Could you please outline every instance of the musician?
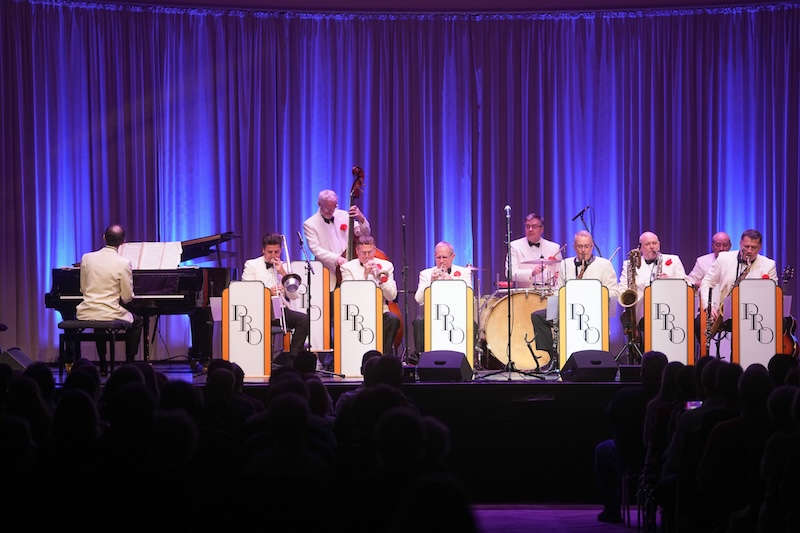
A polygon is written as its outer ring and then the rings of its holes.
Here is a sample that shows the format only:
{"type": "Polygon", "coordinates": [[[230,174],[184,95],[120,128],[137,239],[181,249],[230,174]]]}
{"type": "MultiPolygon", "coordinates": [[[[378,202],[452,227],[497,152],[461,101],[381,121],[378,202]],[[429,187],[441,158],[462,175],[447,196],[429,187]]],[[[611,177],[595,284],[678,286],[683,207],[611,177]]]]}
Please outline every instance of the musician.
{"type": "MultiPolygon", "coordinates": [[[[434,247],[434,254],[435,266],[420,271],[417,291],[414,298],[420,306],[424,306],[424,292],[431,285],[432,281],[453,279],[466,281],[468,287],[472,287],[472,280],[471,271],[464,267],[452,265],[456,255],[453,247],[449,242],[441,241],[434,247]]],[[[413,322],[415,345],[418,352],[423,351],[424,339],[424,318],[416,318],[413,322]]]]}
{"type": "MultiPolygon", "coordinates": [[[[557,279],[555,284],[557,289],[565,285],[568,280],[579,279],[596,279],[609,290],[609,298],[617,299],[619,288],[617,282],[617,276],[612,263],[607,259],[593,255],[594,245],[592,236],[588,231],[582,230],[574,234],[574,242],[575,256],[566,258],[560,262],[557,279]]],[[[551,361],[558,361],[554,348],[551,326],[546,319],[546,310],[532,312],[531,319],[533,325],[537,350],[547,350],[551,355],[551,361]]]]}
{"type": "Polygon", "coordinates": [[[687,281],[695,287],[699,287],[705,275],[716,260],[721,251],[730,251],[732,245],[729,235],[724,232],[718,232],[713,235],[711,244],[712,252],[698,257],[692,270],[687,277],[687,281]]]}
{"type": "MultiPolygon", "coordinates": [[[[97,251],[84,254],[81,259],[80,284],[83,300],[77,307],[77,320],[88,320],[107,321],[120,320],[131,324],[125,334],[126,352],[126,361],[133,361],[138,350],[142,327],[142,318],[134,315],[120,305],[129,302],[134,298],[132,267],[129,260],[119,255],[118,248],[125,240],[125,230],[117,223],[107,227],[103,235],[104,247],[97,251]]],[[[100,362],[101,372],[106,373],[106,342],[98,340],[96,346],[100,362]]]]}
{"type": "MultiPolygon", "coordinates": [[[[719,313],[720,295],[724,298],[728,296],[734,287],[737,279],[770,279],[778,283],[775,261],[759,254],[762,246],[762,236],[760,232],[754,229],[747,229],[741,235],[739,250],[724,251],[720,252],[716,260],[704,277],[700,286],[701,307],[706,310],[708,303],[708,292],[711,287],[713,291],[712,300],[712,319],[716,319],[719,313]]],[[[723,328],[729,331],[730,324],[727,320],[723,328]]]]}
{"type": "MultiPolygon", "coordinates": [[[[322,190],[318,196],[319,211],[304,221],[303,226],[303,231],[309,247],[317,260],[321,261],[331,274],[331,279],[335,279],[336,267],[345,263],[346,259],[342,254],[347,250],[349,222],[350,218],[354,218],[354,233],[356,238],[370,235],[371,229],[368,221],[358,207],[354,205],[350,207],[349,211],[338,209],[338,198],[335,192],[331,190],[322,190]]],[[[335,284],[331,283],[331,291],[335,288],[335,284]]]]}
{"type": "Polygon", "coordinates": [[[376,248],[374,238],[368,235],[359,237],[356,248],[357,258],[341,265],[342,280],[373,280],[382,291],[384,297],[383,314],[383,355],[392,354],[394,350],[393,343],[394,338],[400,326],[400,319],[388,310],[387,301],[395,300],[397,293],[397,289],[393,274],[394,267],[391,262],[375,258],[376,248]]]}
{"type": "MultiPolygon", "coordinates": [[[[531,213],[526,216],[524,223],[525,237],[510,242],[510,251],[513,281],[519,286],[530,286],[535,279],[546,281],[549,276],[548,272],[552,275],[556,272],[555,268],[548,271],[542,265],[536,265],[522,264],[522,262],[537,259],[561,259],[560,245],[556,243],[543,238],[544,228],[544,219],[536,213],[531,213]]],[[[508,268],[506,261],[506,273],[508,268]]]]}
{"type": "MultiPolygon", "coordinates": [[[[640,235],[639,242],[639,248],[642,259],[641,264],[636,271],[636,289],[639,297],[643,296],[644,289],[650,285],[655,279],[685,279],[686,275],[682,262],[677,255],[661,253],[659,240],[657,235],[651,232],[645,232],[640,235]]],[[[627,258],[623,263],[619,284],[621,292],[628,287],[628,268],[629,262],[627,258]]]]}
{"type": "MultiPolygon", "coordinates": [[[[280,295],[284,301],[283,310],[286,326],[293,331],[290,347],[290,354],[295,357],[303,348],[309,333],[310,326],[307,314],[292,310],[288,306],[288,298],[299,298],[297,293],[288,293],[283,288],[281,281],[283,277],[288,274],[285,265],[281,259],[281,250],[282,238],[280,234],[270,233],[263,236],[262,243],[262,256],[246,261],[243,273],[241,277],[242,281],[261,281],[265,287],[269,288],[273,295],[280,295]]],[[[279,325],[281,319],[277,318],[272,320],[272,325],[279,325]]]]}

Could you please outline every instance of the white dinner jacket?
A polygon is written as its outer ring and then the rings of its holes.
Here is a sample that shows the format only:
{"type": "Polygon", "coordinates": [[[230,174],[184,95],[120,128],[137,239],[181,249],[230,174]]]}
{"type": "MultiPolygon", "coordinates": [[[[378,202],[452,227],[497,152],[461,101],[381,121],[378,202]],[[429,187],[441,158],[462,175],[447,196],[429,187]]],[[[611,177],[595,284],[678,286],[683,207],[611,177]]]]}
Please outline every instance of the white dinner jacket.
{"type": "MultiPolygon", "coordinates": [[[[279,282],[278,277],[274,268],[267,268],[265,258],[261,256],[246,261],[241,278],[242,281],[261,281],[265,287],[274,290],[279,282]]],[[[281,292],[286,298],[295,299],[300,295],[296,292],[287,294],[285,290],[281,292]]]]}
{"type": "MultiPolygon", "coordinates": [[[[712,296],[712,306],[716,309],[719,305],[719,298],[721,293],[724,297],[728,297],[737,276],[737,269],[740,273],[744,265],[740,269],[738,263],[739,250],[732,250],[720,253],[717,259],[704,277],[700,289],[701,305],[704,310],[708,304],[708,290],[710,286],[716,289],[712,296]]],[[[759,254],[747,275],[745,279],[770,279],[776,282],[778,281],[775,261],[759,254]]]]}
{"type": "MultiPolygon", "coordinates": [[[[418,287],[415,295],[415,299],[419,305],[424,305],[424,291],[432,284],[431,276],[436,267],[431,267],[420,271],[419,276],[418,287]]],[[[455,265],[451,265],[451,274],[454,279],[462,279],[467,283],[468,287],[472,287],[472,280],[471,271],[463,267],[455,265]]]]}
{"type": "MultiPolygon", "coordinates": [[[[524,264],[520,264],[524,261],[536,259],[545,259],[552,257],[561,260],[560,248],[560,244],[541,238],[539,247],[529,245],[526,236],[511,242],[510,247],[510,251],[512,266],[512,273],[513,281],[522,286],[531,285],[531,278],[534,265],[524,264]]],[[[506,260],[505,267],[507,272],[508,265],[506,260]]]]}
{"type": "Polygon", "coordinates": [[[130,261],[118,254],[117,248],[106,246],[99,250],[84,254],[81,259],[80,284],[83,300],[77,307],[77,320],[122,320],[133,323],[133,317],[131,313],[121,306],[120,301],[127,303],[134,298],[133,287],[132,269],[130,261]]]}
{"type": "MultiPolygon", "coordinates": [[[[338,259],[346,251],[348,242],[349,213],[341,209],[335,209],[332,224],[326,223],[319,211],[304,221],[303,226],[304,235],[310,249],[316,260],[320,261],[330,272],[331,280],[335,280],[335,273],[338,259]]],[[[366,219],[363,225],[356,221],[354,223],[354,233],[356,237],[370,234],[371,230],[369,223],[366,219]]],[[[331,292],[335,287],[335,283],[331,283],[331,292]]]]}
{"type": "Polygon", "coordinates": [[[698,257],[692,270],[687,276],[687,281],[696,287],[699,287],[705,275],[709,270],[715,261],[716,258],[713,252],[706,254],[698,257]]]}
{"type": "MultiPolygon", "coordinates": [[[[662,266],[661,268],[662,278],[673,279],[686,279],[685,270],[681,261],[677,255],[661,253],[662,266]]],[[[648,265],[643,258],[641,264],[636,271],[636,282],[637,292],[640,297],[644,295],[644,289],[649,286],[655,279],[657,268],[657,260],[648,265]]],[[[629,262],[626,258],[623,263],[619,281],[620,290],[623,291],[628,288],[628,270],[629,262]]]]}
{"type": "MultiPolygon", "coordinates": [[[[598,279],[604,287],[608,288],[609,294],[609,299],[617,300],[619,292],[616,273],[612,263],[607,259],[594,256],[594,260],[587,266],[582,279],[598,279]]],[[[559,265],[559,273],[556,288],[558,289],[564,286],[568,280],[578,279],[575,264],[575,256],[563,259],[559,265]]]]}
{"type": "Polygon", "coordinates": [[[381,288],[384,298],[384,304],[383,311],[387,313],[388,309],[386,302],[394,300],[397,295],[397,289],[393,274],[394,267],[392,263],[388,261],[379,259],[374,259],[375,262],[381,265],[382,274],[386,275],[386,281],[381,281],[382,275],[378,279],[370,272],[365,278],[365,269],[358,259],[354,259],[341,265],[342,280],[362,280],[366,279],[374,281],[377,286],[381,288]]]}

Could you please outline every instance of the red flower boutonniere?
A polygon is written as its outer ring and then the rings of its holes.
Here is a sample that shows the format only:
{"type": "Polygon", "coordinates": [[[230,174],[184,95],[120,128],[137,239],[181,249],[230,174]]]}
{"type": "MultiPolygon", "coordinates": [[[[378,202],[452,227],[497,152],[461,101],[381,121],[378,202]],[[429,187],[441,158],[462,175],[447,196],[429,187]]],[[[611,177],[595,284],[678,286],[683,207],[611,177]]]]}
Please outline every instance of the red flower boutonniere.
{"type": "Polygon", "coordinates": [[[769,275],[767,274],[763,274],[762,277],[762,279],[769,279],[769,275]]]}
{"type": "Polygon", "coordinates": [[[346,224],[341,224],[340,229],[342,231],[347,231],[348,227],[346,224]]]}
{"type": "Polygon", "coordinates": [[[672,264],[672,260],[670,259],[668,259],[665,263],[666,266],[668,266],[672,264]]]}
{"type": "Polygon", "coordinates": [[[453,275],[455,277],[459,277],[461,276],[461,272],[459,271],[455,271],[453,275]]]}
{"type": "Polygon", "coordinates": [[[384,273],[382,273],[379,278],[381,283],[384,283],[388,281],[388,275],[384,273]]]}

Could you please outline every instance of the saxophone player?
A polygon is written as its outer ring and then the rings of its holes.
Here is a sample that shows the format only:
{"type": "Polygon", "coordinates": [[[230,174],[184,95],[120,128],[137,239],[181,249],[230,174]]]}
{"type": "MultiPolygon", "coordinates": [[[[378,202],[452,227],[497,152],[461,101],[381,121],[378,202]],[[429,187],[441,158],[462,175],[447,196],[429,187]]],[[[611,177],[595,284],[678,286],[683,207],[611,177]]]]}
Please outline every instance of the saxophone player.
{"type": "MultiPolygon", "coordinates": [[[[449,242],[441,241],[434,247],[434,254],[435,266],[420,271],[417,291],[414,298],[420,306],[424,306],[424,292],[431,285],[432,281],[453,279],[465,281],[469,287],[472,287],[472,280],[471,271],[464,267],[453,265],[455,254],[454,248],[449,242]]],[[[423,351],[424,321],[421,317],[413,320],[415,347],[418,352],[423,351]]]]}
{"type": "MultiPolygon", "coordinates": [[[[284,299],[300,297],[297,293],[288,293],[284,291],[281,282],[288,273],[281,258],[281,251],[282,235],[274,233],[265,234],[262,240],[262,256],[246,261],[241,278],[244,281],[260,281],[272,292],[273,296],[280,296],[284,299]]],[[[290,352],[293,356],[303,349],[305,341],[308,336],[310,325],[306,314],[289,309],[288,305],[284,305],[284,316],[287,328],[293,329],[290,352]]],[[[279,319],[275,318],[271,323],[275,326],[279,325],[279,319]]]]}
{"type": "MultiPolygon", "coordinates": [[[[617,283],[617,276],[612,263],[607,259],[593,255],[594,244],[592,235],[588,231],[582,230],[574,234],[574,243],[575,255],[562,260],[558,266],[559,268],[556,284],[557,289],[565,285],[567,280],[582,279],[596,279],[609,290],[609,298],[614,300],[618,298],[620,288],[617,283]]],[[[531,317],[537,349],[548,351],[551,355],[551,361],[557,361],[553,340],[551,325],[546,319],[546,309],[532,312],[531,317]]]]}

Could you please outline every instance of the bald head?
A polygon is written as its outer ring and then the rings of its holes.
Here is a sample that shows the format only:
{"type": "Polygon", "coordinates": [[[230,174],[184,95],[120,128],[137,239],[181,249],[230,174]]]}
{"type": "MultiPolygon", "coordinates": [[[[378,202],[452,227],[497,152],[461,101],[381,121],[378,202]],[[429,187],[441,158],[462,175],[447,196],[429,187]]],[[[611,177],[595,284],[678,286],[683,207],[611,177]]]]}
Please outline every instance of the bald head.
{"type": "Polygon", "coordinates": [[[107,227],[104,233],[103,238],[106,245],[111,246],[116,248],[120,246],[125,240],[125,234],[124,230],[120,225],[116,224],[112,224],[107,227]]]}
{"type": "Polygon", "coordinates": [[[712,251],[715,257],[717,257],[721,251],[728,251],[731,249],[732,245],[730,237],[727,233],[723,232],[718,232],[713,235],[712,240],[712,251]]]}
{"type": "Polygon", "coordinates": [[[652,260],[656,258],[660,251],[660,243],[658,237],[655,233],[647,231],[641,234],[639,240],[639,246],[644,260],[652,260]]]}
{"type": "Polygon", "coordinates": [[[445,270],[451,268],[455,256],[454,247],[448,242],[442,241],[437,243],[434,249],[435,266],[445,270]]]}

